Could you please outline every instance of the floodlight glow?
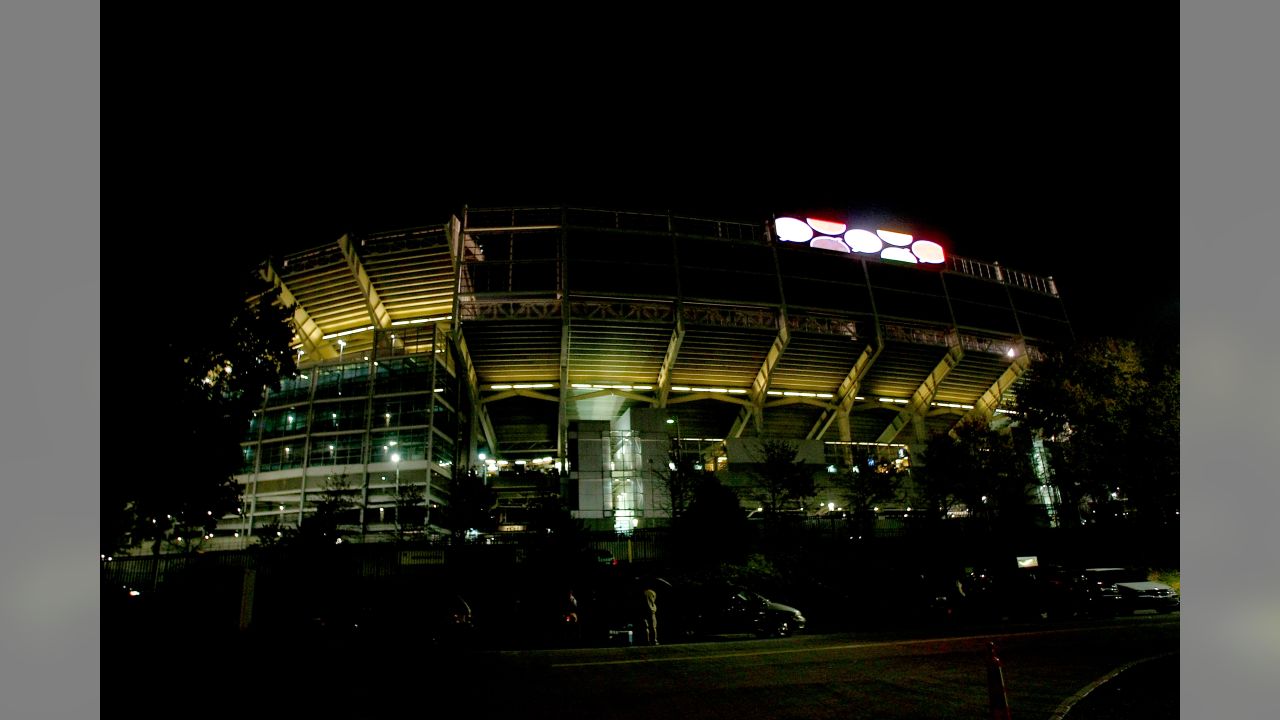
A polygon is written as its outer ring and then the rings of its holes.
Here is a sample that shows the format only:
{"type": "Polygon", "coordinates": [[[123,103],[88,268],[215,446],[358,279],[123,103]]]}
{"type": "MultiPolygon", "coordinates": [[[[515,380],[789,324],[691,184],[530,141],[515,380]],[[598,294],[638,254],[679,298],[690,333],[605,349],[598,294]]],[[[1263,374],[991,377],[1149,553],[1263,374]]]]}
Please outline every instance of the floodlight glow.
{"type": "Polygon", "coordinates": [[[869,253],[879,253],[883,247],[883,243],[880,238],[870,231],[863,229],[851,229],[845,233],[844,238],[846,243],[854,252],[869,253]]]}
{"type": "Polygon", "coordinates": [[[810,242],[810,246],[815,248],[822,249],[833,250],[845,253],[851,253],[851,248],[838,238],[826,236],[820,236],[815,238],[810,242]]]}
{"type": "Polygon", "coordinates": [[[912,235],[882,229],[878,229],[877,233],[881,239],[892,245],[905,247],[910,245],[913,239],[912,235]]]}
{"type": "Polygon", "coordinates": [[[881,259],[897,261],[914,264],[917,263],[917,258],[908,249],[900,247],[887,247],[881,253],[881,259]]]}
{"type": "Polygon", "coordinates": [[[393,463],[398,463],[401,461],[401,457],[398,453],[394,453],[391,455],[391,459],[393,463]]]}
{"type": "Polygon", "coordinates": [[[790,242],[808,242],[813,236],[813,230],[805,223],[795,218],[787,217],[782,217],[776,219],[774,224],[779,240],[790,242]]]}
{"type": "Polygon", "coordinates": [[[826,235],[840,235],[844,233],[847,227],[845,223],[841,223],[811,218],[807,218],[807,224],[816,231],[826,235]]]}
{"type": "Polygon", "coordinates": [[[945,262],[945,253],[942,247],[937,243],[925,240],[918,240],[912,244],[911,250],[920,261],[926,263],[938,264],[945,262]]]}

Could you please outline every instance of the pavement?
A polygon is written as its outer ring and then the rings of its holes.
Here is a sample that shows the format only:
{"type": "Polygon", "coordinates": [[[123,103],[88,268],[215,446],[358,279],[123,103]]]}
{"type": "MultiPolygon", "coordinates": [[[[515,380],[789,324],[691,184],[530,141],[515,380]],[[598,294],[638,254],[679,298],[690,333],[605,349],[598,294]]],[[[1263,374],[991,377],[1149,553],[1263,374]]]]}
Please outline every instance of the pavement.
{"type": "Polygon", "coordinates": [[[1179,716],[1179,654],[1173,654],[1154,658],[1125,667],[1095,686],[1084,688],[1076,696],[1060,705],[1052,720],[1151,720],[1167,718],[1176,720],[1179,716]]]}

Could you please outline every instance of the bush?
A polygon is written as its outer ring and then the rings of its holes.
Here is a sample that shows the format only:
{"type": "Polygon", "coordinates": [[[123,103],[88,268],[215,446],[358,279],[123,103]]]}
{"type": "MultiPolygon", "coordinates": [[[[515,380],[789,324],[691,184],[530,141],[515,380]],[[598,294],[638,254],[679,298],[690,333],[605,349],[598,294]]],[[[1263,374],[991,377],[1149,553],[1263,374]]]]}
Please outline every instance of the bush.
{"type": "Polygon", "coordinates": [[[1148,574],[1148,580],[1154,582],[1159,582],[1164,583],[1170,586],[1181,596],[1180,583],[1180,569],[1152,569],[1148,574]]]}

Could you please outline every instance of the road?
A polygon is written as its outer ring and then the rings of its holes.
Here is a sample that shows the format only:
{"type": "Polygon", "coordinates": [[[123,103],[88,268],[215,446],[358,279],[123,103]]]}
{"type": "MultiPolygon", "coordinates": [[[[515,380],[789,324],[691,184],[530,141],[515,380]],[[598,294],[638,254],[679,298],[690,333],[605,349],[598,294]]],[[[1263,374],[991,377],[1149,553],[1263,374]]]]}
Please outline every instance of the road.
{"type": "MultiPolygon", "coordinates": [[[[262,648],[239,656],[251,664],[233,672],[205,672],[203,678],[219,677],[231,692],[217,714],[223,717],[450,718],[649,720],[656,718],[790,718],[812,720],[831,718],[990,718],[986,656],[990,641],[997,644],[1013,718],[1087,720],[1083,713],[1067,713],[1071,701],[1096,701],[1083,691],[1104,676],[1132,663],[1168,669],[1167,690],[1176,709],[1177,665],[1167,663],[1178,652],[1179,617],[1152,615],[1054,624],[967,628],[956,633],[891,637],[862,633],[803,635],[782,639],[757,639],[744,635],[650,647],[608,647],[468,652],[410,648],[392,653],[381,647],[312,648],[304,653],[262,648]],[[1164,658],[1160,663],[1139,663],[1150,658],[1164,658]]],[[[199,689],[202,675],[185,691],[170,684],[177,703],[199,689]]],[[[188,717],[192,707],[173,708],[188,717]]]]}
{"type": "MultiPolygon", "coordinates": [[[[1010,625],[936,637],[892,638],[860,633],[805,635],[782,639],[755,639],[745,635],[727,635],[710,642],[665,644],[657,647],[609,647],[463,653],[441,657],[411,655],[390,661],[380,652],[332,659],[367,679],[351,686],[356,696],[341,695],[314,704],[295,692],[281,711],[333,711],[335,717],[437,716],[511,720],[550,717],[620,720],[678,717],[797,719],[930,719],[934,717],[989,717],[987,650],[992,641],[1004,665],[1005,688],[1012,714],[1020,720],[1073,718],[1069,702],[1086,700],[1093,683],[1121,667],[1178,652],[1179,616],[1149,616],[1049,625],[1010,625]]],[[[309,687],[325,688],[325,664],[316,659],[309,687]]],[[[1176,698],[1178,683],[1175,664],[1168,692],[1176,698]]]]}

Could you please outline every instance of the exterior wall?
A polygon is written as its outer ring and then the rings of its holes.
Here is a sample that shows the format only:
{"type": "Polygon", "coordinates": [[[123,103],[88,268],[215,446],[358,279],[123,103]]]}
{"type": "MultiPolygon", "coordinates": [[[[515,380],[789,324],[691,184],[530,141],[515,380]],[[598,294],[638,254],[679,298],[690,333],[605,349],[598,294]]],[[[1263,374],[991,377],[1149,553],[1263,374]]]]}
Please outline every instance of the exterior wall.
{"type": "Polygon", "coordinates": [[[602,528],[653,526],[668,518],[660,485],[674,433],[734,485],[745,484],[748,440],[775,437],[799,443],[816,472],[848,463],[828,442],[894,445],[904,424],[897,410],[914,403],[901,440],[909,443],[953,423],[1002,377],[1014,345],[1033,359],[1039,348],[1071,337],[1053,281],[958,257],[927,269],[776,240],[770,223],[738,223],[638,213],[559,208],[470,209],[446,225],[351,238],[284,258],[277,278],[298,299],[304,376],[269,396],[244,438],[244,515],[225,519],[219,532],[249,534],[272,522],[296,526],[326,484],[345,476],[357,487],[366,512],[350,521],[366,531],[387,533],[397,483],[430,487],[430,499],[444,503],[454,467],[478,468],[480,449],[506,462],[568,463],[567,493],[578,517],[602,528]],[[381,366],[428,358],[428,375],[396,380],[381,366]],[[684,427],[667,425],[667,403],[678,406],[684,427]]]}
{"type": "MultiPolygon", "coordinates": [[[[446,503],[456,458],[459,434],[465,435],[457,410],[463,388],[453,373],[446,327],[426,323],[416,328],[369,331],[375,337],[367,350],[333,360],[300,364],[298,376],[284,381],[279,391],[265,393],[263,405],[246,428],[242,445],[244,464],[236,480],[243,487],[244,499],[239,515],[223,518],[216,533],[220,545],[247,546],[254,535],[297,527],[312,511],[320,493],[340,482],[347,482],[353,507],[342,516],[344,528],[360,530],[369,540],[394,532],[397,488],[420,488],[429,503],[446,503]]],[[[426,508],[406,512],[401,524],[412,526],[414,532],[429,531],[426,508]]]]}
{"type": "Polygon", "coordinates": [[[589,528],[627,533],[640,528],[661,526],[670,518],[669,508],[659,474],[669,463],[670,433],[664,411],[648,408],[633,408],[613,423],[602,421],[579,421],[572,433],[578,454],[571,461],[570,481],[578,488],[578,506],[572,509],[574,516],[587,522],[589,528]]]}

